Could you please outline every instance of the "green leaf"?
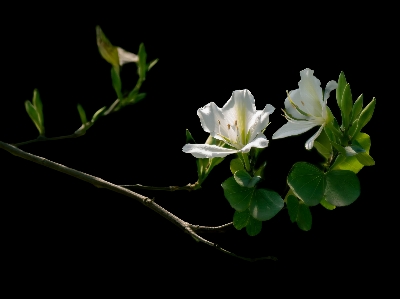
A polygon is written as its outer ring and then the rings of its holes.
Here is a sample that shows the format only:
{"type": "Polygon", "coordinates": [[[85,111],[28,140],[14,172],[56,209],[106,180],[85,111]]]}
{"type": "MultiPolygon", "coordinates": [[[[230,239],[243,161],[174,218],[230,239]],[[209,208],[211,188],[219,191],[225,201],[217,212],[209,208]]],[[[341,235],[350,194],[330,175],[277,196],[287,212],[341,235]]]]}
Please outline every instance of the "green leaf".
{"type": "Polygon", "coordinates": [[[311,164],[304,162],[296,162],[293,166],[288,175],[287,182],[290,187],[293,191],[295,195],[303,201],[309,206],[314,206],[318,204],[323,197],[324,192],[325,188],[325,178],[324,173],[315,166],[311,164]]]}
{"type": "Polygon", "coordinates": [[[186,130],[186,144],[190,143],[191,144],[196,144],[196,143],[189,130],[187,128],[186,130]]]}
{"type": "Polygon", "coordinates": [[[314,147],[316,148],[319,153],[327,159],[329,159],[332,154],[332,146],[330,141],[324,129],[323,131],[322,129],[321,133],[315,141],[314,143],[314,147]]]}
{"type": "Polygon", "coordinates": [[[362,110],[363,104],[363,94],[361,94],[355,102],[352,109],[351,118],[350,124],[354,123],[358,118],[362,110]]]}
{"type": "Polygon", "coordinates": [[[224,195],[230,204],[232,208],[240,212],[245,210],[249,207],[251,199],[256,188],[248,188],[242,187],[235,181],[234,177],[230,177],[222,183],[222,187],[224,190],[224,195]]]}
{"type": "Polygon", "coordinates": [[[331,149],[326,148],[326,147],[317,141],[314,141],[314,146],[321,155],[327,159],[329,159],[332,153],[331,149]]]}
{"type": "Polygon", "coordinates": [[[36,109],[32,104],[29,100],[25,101],[25,108],[29,116],[35,125],[38,130],[40,135],[44,135],[42,133],[42,129],[40,123],[40,121],[38,113],[36,109]]]}
{"type": "Polygon", "coordinates": [[[35,89],[33,94],[33,98],[32,102],[34,107],[35,107],[38,114],[39,119],[41,127],[45,126],[44,125],[43,108],[42,101],[41,101],[39,93],[37,89],[35,89]]]}
{"type": "Polygon", "coordinates": [[[86,114],[83,108],[79,103],[77,106],[77,107],[81,121],[84,126],[86,125],[87,121],[86,114]]]}
{"type": "Polygon", "coordinates": [[[371,166],[375,165],[375,161],[374,160],[369,154],[365,153],[360,153],[356,155],[357,160],[363,165],[366,166],[371,166]]]}
{"type": "Polygon", "coordinates": [[[262,222],[257,220],[250,216],[248,225],[246,227],[246,231],[250,236],[254,236],[260,233],[262,228],[262,222]]]}
{"type": "Polygon", "coordinates": [[[107,107],[105,106],[103,107],[96,112],[94,114],[91,121],[93,123],[106,111],[107,107]]]}
{"type": "Polygon", "coordinates": [[[338,105],[338,106],[341,110],[341,102],[343,93],[345,88],[347,84],[347,82],[344,74],[343,71],[339,74],[338,85],[336,89],[336,97],[338,105]]]}
{"type": "MultiPolygon", "coordinates": [[[[356,157],[356,156],[347,157],[342,155],[339,155],[333,164],[330,169],[333,170],[349,170],[355,173],[358,173],[364,166],[364,165],[360,163],[356,157]]],[[[365,148],[366,153],[369,154],[371,143],[370,136],[364,133],[359,133],[354,137],[352,142],[356,141],[364,150],[365,148]]]]}
{"type": "Polygon", "coordinates": [[[148,71],[159,61],[158,57],[157,59],[152,60],[148,65],[147,71],[148,71]]]}
{"type": "Polygon", "coordinates": [[[326,179],[325,198],[327,202],[335,206],[344,206],[348,205],[352,203],[359,197],[360,193],[360,184],[358,179],[355,173],[351,171],[347,170],[332,170],[326,173],[326,179]]]}
{"type": "Polygon", "coordinates": [[[102,57],[108,62],[116,69],[117,73],[119,73],[119,59],[117,47],[113,46],[111,43],[102,31],[100,27],[101,26],[96,26],[96,29],[97,43],[99,51],[102,57]]]}
{"type": "Polygon", "coordinates": [[[358,125],[360,129],[359,131],[369,122],[372,117],[376,103],[376,99],[374,97],[373,99],[362,111],[359,117],[358,125]]]}
{"type": "Polygon", "coordinates": [[[325,198],[323,198],[320,203],[323,207],[329,210],[333,210],[337,207],[327,202],[325,198]]]}
{"type": "Polygon", "coordinates": [[[233,218],[233,223],[234,227],[238,230],[240,230],[248,225],[249,222],[251,217],[248,209],[245,209],[247,210],[241,212],[235,211],[233,218]]]}
{"type": "Polygon", "coordinates": [[[303,203],[300,202],[299,204],[297,220],[297,224],[300,229],[304,231],[308,231],[311,229],[312,223],[312,216],[309,207],[303,203]]]}
{"type": "Polygon", "coordinates": [[[111,72],[112,84],[115,91],[120,101],[123,101],[124,98],[123,98],[121,90],[122,89],[122,85],[120,77],[118,73],[115,68],[111,68],[111,72]]]}
{"type": "Polygon", "coordinates": [[[297,220],[298,213],[299,209],[299,201],[295,196],[291,195],[290,194],[287,198],[287,206],[290,219],[292,223],[296,222],[297,220]]]}
{"type": "Polygon", "coordinates": [[[353,136],[354,136],[358,134],[360,130],[358,126],[358,119],[354,121],[351,126],[348,132],[349,139],[352,140],[353,136]]]}
{"type": "Polygon", "coordinates": [[[340,145],[336,143],[332,142],[332,146],[341,154],[345,156],[347,156],[347,152],[346,152],[345,148],[340,145]]]}
{"type": "Polygon", "coordinates": [[[272,218],[283,208],[284,204],[283,200],[278,193],[270,190],[264,189],[256,189],[252,194],[250,206],[249,210],[252,217],[260,221],[264,221],[268,220],[272,218]]]}
{"type": "Polygon", "coordinates": [[[241,186],[243,187],[252,188],[259,182],[261,178],[259,177],[252,177],[244,170],[239,170],[234,173],[234,175],[235,181],[241,186]]]}
{"type": "Polygon", "coordinates": [[[324,130],[323,130],[330,141],[331,143],[333,143],[331,142],[336,143],[336,139],[335,135],[329,126],[328,125],[324,127],[324,130]]]}
{"type": "Polygon", "coordinates": [[[261,166],[257,168],[257,169],[254,173],[254,177],[258,177],[262,178],[264,175],[264,170],[266,165],[266,161],[264,161],[261,166]]]}
{"type": "Polygon", "coordinates": [[[139,57],[139,65],[138,63],[139,68],[138,69],[139,77],[143,80],[145,79],[147,70],[147,63],[146,65],[147,54],[145,50],[145,47],[143,43],[141,43],[139,47],[138,55],[139,57]]]}
{"type": "Polygon", "coordinates": [[[340,107],[342,115],[342,126],[346,132],[349,128],[350,120],[350,112],[351,114],[353,104],[351,91],[350,86],[351,85],[347,84],[344,89],[341,101],[341,107],[340,107]]]}
{"type": "Polygon", "coordinates": [[[243,164],[239,158],[234,158],[236,159],[232,159],[230,163],[230,169],[233,175],[234,175],[236,171],[240,170],[244,170],[244,168],[243,164]]]}

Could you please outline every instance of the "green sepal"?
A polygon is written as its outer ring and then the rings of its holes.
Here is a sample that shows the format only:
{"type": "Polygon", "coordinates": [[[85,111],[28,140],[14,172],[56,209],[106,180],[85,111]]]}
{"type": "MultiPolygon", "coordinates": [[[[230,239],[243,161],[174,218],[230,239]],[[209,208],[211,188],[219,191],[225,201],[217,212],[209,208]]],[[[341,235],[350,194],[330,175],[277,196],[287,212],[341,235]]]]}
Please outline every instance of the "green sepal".
{"type": "Polygon", "coordinates": [[[326,173],[326,179],[325,198],[327,202],[335,206],[346,206],[352,203],[359,197],[360,193],[360,184],[357,176],[354,172],[347,170],[331,170],[326,173]]]}
{"type": "Polygon", "coordinates": [[[288,185],[292,189],[294,194],[309,206],[314,206],[318,204],[323,197],[325,188],[325,176],[323,172],[315,166],[311,164],[304,162],[296,162],[293,166],[289,173],[287,180],[288,185]]]}
{"type": "Polygon", "coordinates": [[[352,140],[354,136],[358,134],[360,130],[358,126],[358,121],[360,120],[356,119],[352,124],[348,132],[348,136],[350,140],[352,140]]]}
{"type": "Polygon", "coordinates": [[[323,207],[329,210],[333,210],[337,207],[327,202],[325,198],[323,198],[320,203],[323,207]]]}
{"type": "Polygon", "coordinates": [[[138,55],[139,59],[138,68],[138,73],[141,80],[145,80],[147,69],[147,65],[146,61],[147,57],[147,53],[146,53],[144,44],[142,42],[139,47],[138,55]]]}
{"type": "Polygon", "coordinates": [[[151,71],[149,70],[160,60],[158,58],[153,60],[148,64],[147,71],[151,71]]]}
{"type": "Polygon", "coordinates": [[[358,118],[362,110],[363,106],[363,94],[361,94],[357,99],[354,104],[352,109],[351,118],[350,124],[353,124],[358,118]]]}
{"type": "Polygon", "coordinates": [[[117,95],[119,100],[122,102],[124,99],[122,95],[122,83],[119,74],[115,68],[113,68],[115,67],[111,68],[111,72],[112,84],[115,91],[117,95]]]}
{"type": "Polygon", "coordinates": [[[234,173],[234,178],[235,180],[240,186],[248,188],[252,188],[262,179],[259,177],[253,177],[244,170],[239,170],[234,173]]]}
{"type": "Polygon", "coordinates": [[[105,106],[103,107],[97,111],[96,111],[92,117],[92,118],[91,122],[94,123],[101,115],[102,117],[102,114],[106,111],[107,107],[105,106]]]}
{"type": "Polygon", "coordinates": [[[266,162],[265,160],[254,172],[254,177],[258,177],[263,178],[264,176],[264,170],[267,163],[266,162]]]}
{"type": "Polygon", "coordinates": [[[332,153],[332,147],[331,142],[328,137],[325,131],[326,130],[322,130],[320,135],[318,137],[314,142],[314,146],[319,153],[324,157],[327,159],[328,159],[331,157],[332,153]]]}
{"type": "Polygon", "coordinates": [[[353,104],[351,91],[350,86],[351,85],[347,84],[344,89],[341,101],[341,107],[340,107],[342,115],[342,129],[346,132],[349,128],[350,120],[350,116],[352,109],[353,104]]]}
{"type": "Polygon", "coordinates": [[[246,231],[249,236],[255,236],[261,232],[262,228],[262,222],[257,220],[252,217],[250,217],[249,220],[249,222],[246,227],[246,231]]]}
{"type": "Polygon", "coordinates": [[[336,97],[338,106],[341,110],[341,102],[344,90],[347,84],[347,82],[343,71],[339,74],[338,85],[336,89],[336,97]]]}
{"type": "Polygon", "coordinates": [[[373,99],[362,111],[358,119],[358,127],[360,128],[359,131],[369,122],[372,117],[376,103],[376,99],[374,97],[373,99]]]}
{"type": "Polygon", "coordinates": [[[85,127],[87,123],[87,121],[86,114],[83,108],[79,103],[77,106],[77,107],[80,118],[83,126],[85,127]]]}
{"type": "Polygon", "coordinates": [[[40,135],[43,135],[44,133],[42,130],[38,113],[36,109],[32,104],[30,101],[26,100],[25,103],[25,108],[29,116],[35,125],[38,130],[40,135]]]}
{"type": "Polygon", "coordinates": [[[44,123],[43,110],[43,106],[39,93],[37,89],[35,89],[33,93],[33,97],[32,102],[34,107],[35,107],[38,114],[39,120],[41,126],[43,131],[44,131],[44,123]]]}
{"type": "Polygon", "coordinates": [[[191,144],[196,144],[196,143],[192,135],[188,129],[186,129],[186,144],[190,143],[191,144]]]}
{"type": "Polygon", "coordinates": [[[131,104],[137,103],[145,98],[147,94],[145,93],[139,93],[135,98],[135,99],[130,101],[131,104]]]}
{"type": "Polygon", "coordinates": [[[119,73],[119,59],[117,47],[113,46],[101,29],[100,26],[96,26],[96,31],[97,43],[99,51],[102,57],[108,62],[115,68],[117,73],[119,73]]]}
{"type": "Polygon", "coordinates": [[[241,212],[235,211],[233,218],[233,226],[238,230],[240,230],[248,225],[249,222],[251,217],[248,209],[245,210],[241,212]]]}

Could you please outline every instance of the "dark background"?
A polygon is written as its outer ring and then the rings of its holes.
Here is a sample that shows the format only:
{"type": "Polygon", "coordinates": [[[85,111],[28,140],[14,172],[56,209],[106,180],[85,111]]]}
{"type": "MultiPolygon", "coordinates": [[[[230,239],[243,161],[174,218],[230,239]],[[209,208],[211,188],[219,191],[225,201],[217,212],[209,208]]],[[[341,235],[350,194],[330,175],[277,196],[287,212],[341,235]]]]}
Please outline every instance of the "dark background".
{"type": "MultiPolygon", "coordinates": [[[[0,141],[11,143],[21,142],[37,137],[38,133],[25,111],[24,100],[31,99],[34,88],[38,88],[43,102],[46,133],[48,137],[71,134],[81,125],[76,106],[79,101],[90,118],[96,110],[113,102],[116,98],[111,85],[110,66],[98,53],[94,26],[99,25],[113,44],[136,54],[141,41],[145,44],[149,59],[160,58],[159,63],[150,71],[142,90],[149,95],[140,103],[101,119],[82,138],[31,144],[21,148],[26,151],[117,184],[138,184],[159,186],[184,185],[197,181],[195,158],[180,151],[185,142],[185,129],[189,129],[199,143],[207,139],[195,111],[213,100],[221,108],[235,89],[249,89],[256,99],[257,109],[263,109],[268,102],[276,108],[270,119],[271,123],[265,133],[268,139],[285,121],[280,112],[287,90],[298,89],[299,73],[303,68],[312,68],[324,87],[329,80],[337,80],[340,72],[344,71],[355,98],[364,92],[364,104],[376,97],[378,102],[373,119],[363,130],[371,136],[372,144],[371,154],[378,165],[364,168],[358,175],[361,183],[361,197],[350,206],[329,211],[319,206],[312,208],[313,226],[309,232],[304,232],[290,222],[286,209],[264,224],[262,233],[255,237],[249,237],[244,230],[203,236],[240,255],[254,257],[274,255],[279,262],[268,261],[251,264],[231,257],[203,244],[197,243],[172,224],[134,200],[94,186],[0,151],[2,179],[3,258],[10,281],[35,278],[56,283],[78,284],[93,278],[130,280],[137,274],[154,279],[185,272],[190,277],[216,278],[225,271],[244,278],[255,270],[263,272],[264,278],[272,273],[300,275],[313,268],[314,275],[340,269],[342,275],[350,277],[355,273],[370,271],[370,265],[385,265],[389,241],[383,232],[390,226],[385,216],[387,207],[379,202],[385,200],[377,195],[376,188],[385,188],[385,178],[379,187],[375,183],[382,174],[382,153],[378,153],[384,116],[382,73],[386,57],[377,54],[377,48],[386,39],[372,28],[358,27],[344,32],[340,26],[333,26],[317,32],[315,26],[300,26],[297,22],[280,27],[263,17],[233,16],[224,21],[213,15],[193,21],[190,14],[181,18],[134,14],[121,10],[118,14],[57,9],[60,13],[48,14],[36,7],[30,15],[3,24],[3,68],[0,141]]],[[[229,175],[229,157],[208,176],[201,190],[194,192],[137,191],[144,195],[155,198],[156,202],[184,220],[194,224],[215,226],[232,221],[233,210],[224,197],[220,185],[229,175]]],[[[306,152],[304,142],[315,132],[316,128],[300,136],[271,141],[263,156],[268,162],[265,186],[283,194],[287,173],[296,161],[319,162],[316,151],[306,152]]],[[[136,65],[130,64],[122,68],[123,87],[130,90],[136,82],[136,65]]],[[[339,120],[340,116],[333,92],[328,104],[339,120]]]]}

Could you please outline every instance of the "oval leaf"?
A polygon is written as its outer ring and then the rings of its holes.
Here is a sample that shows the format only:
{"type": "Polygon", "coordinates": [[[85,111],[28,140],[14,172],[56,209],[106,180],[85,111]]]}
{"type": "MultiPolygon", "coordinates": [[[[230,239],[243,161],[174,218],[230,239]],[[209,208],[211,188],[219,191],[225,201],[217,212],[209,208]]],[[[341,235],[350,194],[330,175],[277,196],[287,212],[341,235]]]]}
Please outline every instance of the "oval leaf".
{"type": "Polygon", "coordinates": [[[240,170],[244,170],[244,168],[243,164],[239,158],[234,158],[236,159],[232,159],[230,163],[230,169],[233,175],[234,175],[236,171],[240,170]]]}
{"type": "Polygon", "coordinates": [[[232,207],[236,210],[240,212],[245,210],[249,207],[252,196],[255,190],[254,188],[247,188],[239,186],[233,177],[231,177],[226,180],[221,185],[224,190],[224,194],[226,198],[232,207]]]}
{"type": "Polygon", "coordinates": [[[351,171],[347,170],[333,170],[326,173],[326,182],[325,197],[327,202],[335,206],[344,206],[348,205],[352,203],[359,197],[360,193],[360,184],[358,179],[355,173],[351,171]]]}
{"type": "Polygon", "coordinates": [[[299,201],[295,196],[291,195],[289,195],[287,199],[287,206],[290,219],[292,223],[296,222],[297,220],[298,213],[299,209],[299,201]]]}
{"type": "Polygon", "coordinates": [[[256,189],[251,199],[250,208],[249,208],[251,216],[260,221],[264,221],[268,220],[272,218],[283,208],[284,204],[283,200],[278,193],[270,190],[264,189],[256,189]]]}
{"type": "Polygon", "coordinates": [[[234,227],[238,230],[240,230],[248,225],[249,222],[251,217],[248,209],[245,209],[247,210],[241,212],[235,211],[233,218],[233,223],[234,227]]]}
{"type": "Polygon", "coordinates": [[[234,176],[235,180],[240,186],[249,188],[253,188],[256,184],[256,183],[260,181],[261,178],[259,177],[252,177],[244,170],[239,170],[235,172],[234,176]]]}
{"type": "Polygon", "coordinates": [[[297,220],[297,224],[300,229],[304,231],[307,231],[311,229],[312,223],[312,216],[310,210],[308,206],[302,203],[300,203],[299,206],[299,208],[297,220]]]}
{"type": "Polygon", "coordinates": [[[250,216],[248,225],[246,226],[246,230],[249,236],[254,236],[260,233],[262,228],[262,222],[257,220],[250,216]]]}
{"type": "Polygon", "coordinates": [[[287,180],[288,184],[293,191],[295,195],[299,198],[309,206],[314,206],[318,204],[323,197],[325,188],[325,177],[324,173],[315,166],[311,164],[304,162],[299,162],[294,164],[288,176],[287,180]]]}

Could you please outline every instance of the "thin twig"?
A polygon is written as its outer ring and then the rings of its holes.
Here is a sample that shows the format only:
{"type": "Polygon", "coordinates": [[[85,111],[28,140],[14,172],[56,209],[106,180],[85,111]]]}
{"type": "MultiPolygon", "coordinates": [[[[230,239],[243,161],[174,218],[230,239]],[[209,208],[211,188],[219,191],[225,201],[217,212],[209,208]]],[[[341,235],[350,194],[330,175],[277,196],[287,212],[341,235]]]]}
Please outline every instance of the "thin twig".
{"type": "Polygon", "coordinates": [[[201,188],[201,186],[200,185],[196,183],[192,184],[189,183],[188,185],[179,187],[179,186],[159,187],[150,186],[146,186],[138,184],[130,185],[118,185],[120,186],[129,189],[139,189],[152,190],[171,191],[175,191],[182,190],[191,191],[196,190],[201,188]]]}
{"type": "Polygon", "coordinates": [[[74,177],[92,184],[97,187],[108,189],[134,199],[140,202],[183,230],[190,235],[197,241],[213,247],[227,254],[240,259],[253,262],[255,261],[268,259],[275,260],[277,259],[273,257],[249,258],[240,256],[222,248],[218,245],[207,240],[198,235],[195,231],[204,232],[216,231],[225,229],[232,224],[230,223],[216,227],[210,227],[194,225],[186,222],[154,202],[154,200],[117,185],[113,184],[102,179],[76,170],[35,155],[26,152],[12,145],[0,141],[0,147],[14,155],[47,167],[74,177]]]}
{"type": "Polygon", "coordinates": [[[12,144],[13,146],[18,147],[24,145],[33,143],[37,142],[46,141],[59,140],[64,139],[77,138],[83,135],[85,135],[81,133],[73,133],[75,134],[61,136],[48,138],[48,137],[43,136],[39,136],[38,138],[31,140],[15,144],[12,144]]]}

